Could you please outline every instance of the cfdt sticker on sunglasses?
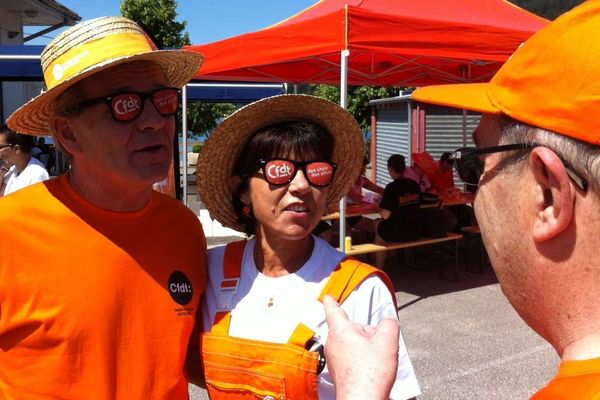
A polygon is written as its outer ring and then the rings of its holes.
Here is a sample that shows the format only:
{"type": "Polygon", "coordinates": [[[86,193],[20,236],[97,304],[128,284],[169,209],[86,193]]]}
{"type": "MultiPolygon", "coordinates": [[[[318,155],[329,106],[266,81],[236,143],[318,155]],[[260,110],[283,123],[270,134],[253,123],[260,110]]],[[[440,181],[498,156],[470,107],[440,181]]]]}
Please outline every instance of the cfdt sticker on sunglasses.
{"type": "Polygon", "coordinates": [[[279,184],[286,183],[290,181],[295,170],[294,165],[290,161],[282,160],[274,160],[267,163],[265,170],[269,181],[275,184],[279,184]]]}
{"type": "Polygon", "coordinates": [[[309,164],[306,168],[307,178],[313,183],[317,185],[326,185],[331,182],[333,172],[333,168],[331,164],[323,162],[316,162],[309,164]]]}

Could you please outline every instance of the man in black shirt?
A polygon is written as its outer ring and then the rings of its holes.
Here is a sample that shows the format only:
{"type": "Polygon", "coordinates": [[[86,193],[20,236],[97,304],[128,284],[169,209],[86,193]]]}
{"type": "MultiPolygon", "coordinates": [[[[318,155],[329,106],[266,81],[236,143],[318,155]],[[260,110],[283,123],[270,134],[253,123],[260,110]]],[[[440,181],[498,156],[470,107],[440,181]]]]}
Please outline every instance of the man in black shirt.
{"type": "MultiPolygon", "coordinates": [[[[396,242],[414,240],[418,239],[422,234],[421,220],[419,213],[420,188],[418,183],[410,179],[404,177],[404,173],[406,166],[404,156],[397,154],[390,156],[387,162],[388,169],[390,176],[395,180],[386,186],[380,204],[380,214],[382,218],[376,228],[376,242],[382,240],[396,242]]],[[[385,261],[385,252],[379,252],[375,254],[377,267],[381,267],[385,261]]]]}

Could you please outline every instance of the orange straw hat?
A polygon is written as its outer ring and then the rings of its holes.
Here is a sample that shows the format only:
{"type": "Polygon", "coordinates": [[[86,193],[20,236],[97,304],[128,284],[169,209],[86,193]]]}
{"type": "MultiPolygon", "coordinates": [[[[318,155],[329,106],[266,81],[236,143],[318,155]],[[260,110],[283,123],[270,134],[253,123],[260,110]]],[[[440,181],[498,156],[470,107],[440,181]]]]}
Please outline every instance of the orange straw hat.
{"type": "Polygon", "coordinates": [[[263,99],[239,109],[220,124],[205,143],[200,154],[197,166],[197,184],[202,201],[212,216],[225,226],[240,231],[244,231],[244,225],[238,221],[238,216],[233,207],[233,194],[230,184],[234,166],[246,142],[261,129],[284,121],[308,121],[317,123],[326,129],[332,135],[334,142],[332,161],[337,164],[336,173],[327,193],[327,207],[332,207],[349,191],[360,172],[364,156],[365,146],[361,129],[352,115],[337,104],[321,98],[305,95],[281,95],[263,99]]]}
{"type": "Polygon", "coordinates": [[[519,48],[488,83],[429,86],[418,89],[413,93],[413,99],[424,102],[462,108],[485,113],[505,114],[516,120],[596,145],[600,144],[600,119],[597,114],[600,109],[600,1],[589,0],[558,18],[535,34],[519,48]]]}
{"type": "Polygon", "coordinates": [[[158,65],[163,72],[168,86],[180,88],[195,75],[204,60],[200,54],[178,50],[158,50],[139,25],[129,19],[121,17],[102,17],[77,24],[56,37],[42,52],[41,61],[45,82],[48,90],[33,99],[14,112],[7,121],[9,127],[18,132],[37,135],[45,135],[50,132],[49,121],[53,111],[53,106],[57,97],[74,84],[96,73],[116,65],[136,61],[149,61],[158,65]]]}

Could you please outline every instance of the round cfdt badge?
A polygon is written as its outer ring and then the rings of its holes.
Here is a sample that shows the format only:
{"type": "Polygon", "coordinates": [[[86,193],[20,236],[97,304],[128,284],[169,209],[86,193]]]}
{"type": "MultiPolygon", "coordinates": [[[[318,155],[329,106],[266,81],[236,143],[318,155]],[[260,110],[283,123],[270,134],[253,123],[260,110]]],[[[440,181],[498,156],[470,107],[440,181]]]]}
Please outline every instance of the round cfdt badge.
{"type": "Polygon", "coordinates": [[[193,290],[191,282],[185,274],[179,271],[174,271],[169,278],[168,285],[168,289],[171,296],[173,300],[177,303],[181,305],[185,305],[189,303],[192,299],[193,295],[193,290]]]}

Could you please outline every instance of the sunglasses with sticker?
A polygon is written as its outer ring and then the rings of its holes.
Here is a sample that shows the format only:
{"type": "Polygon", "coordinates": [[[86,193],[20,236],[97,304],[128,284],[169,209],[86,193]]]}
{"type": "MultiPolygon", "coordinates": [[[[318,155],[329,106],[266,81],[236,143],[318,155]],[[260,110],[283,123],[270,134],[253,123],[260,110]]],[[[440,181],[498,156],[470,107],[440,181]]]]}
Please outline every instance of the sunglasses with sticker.
{"type": "Polygon", "coordinates": [[[160,88],[147,93],[133,92],[128,91],[93,99],[86,100],[78,104],[77,109],[81,109],[105,102],[108,106],[114,119],[121,122],[127,122],[136,119],[143,111],[146,99],[150,99],[154,107],[158,113],[164,116],[172,116],[176,114],[179,106],[179,90],[174,88],[160,88]]]}
{"type": "Polygon", "coordinates": [[[324,187],[328,186],[332,183],[337,165],[333,163],[325,161],[306,161],[302,162],[281,158],[277,158],[266,160],[260,160],[259,167],[265,180],[270,184],[277,186],[281,186],[289,184],[294,178],[299,170],[303,172],[309,184],[316,187],[324,187]]]}

